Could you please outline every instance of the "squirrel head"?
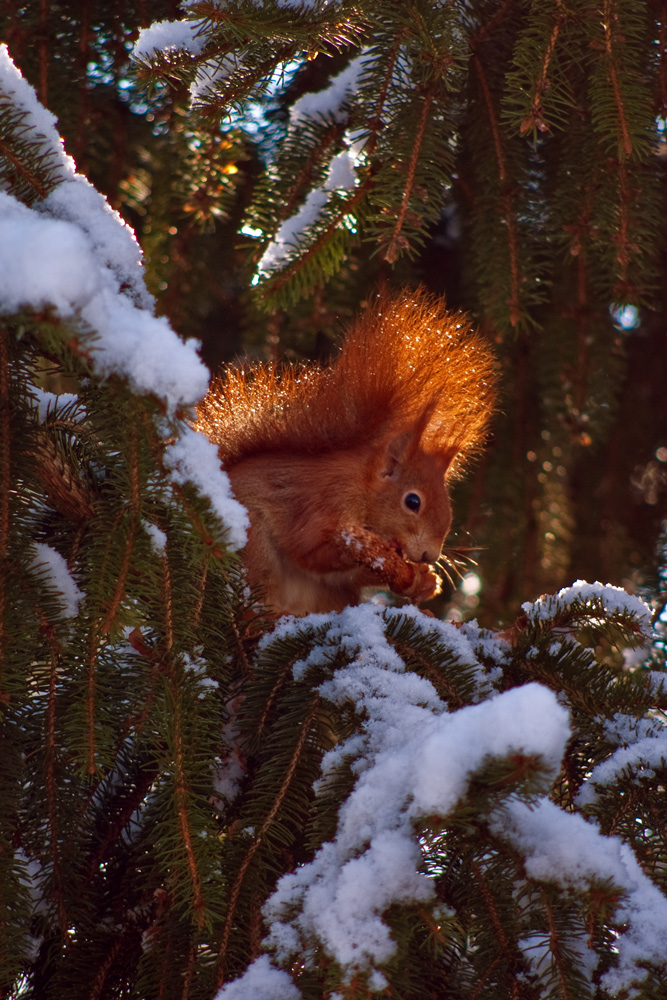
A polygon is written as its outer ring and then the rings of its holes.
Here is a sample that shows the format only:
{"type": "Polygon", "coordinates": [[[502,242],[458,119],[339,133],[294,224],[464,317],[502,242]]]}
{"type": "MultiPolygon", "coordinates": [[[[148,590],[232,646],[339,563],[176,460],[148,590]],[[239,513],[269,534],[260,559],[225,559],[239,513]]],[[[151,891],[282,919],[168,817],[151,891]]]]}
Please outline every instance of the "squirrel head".
{"type": "Polygon", "coordinates": [[[374,480],[367,526],[393,545],[402,556],[412,562],[434,563],[438,558],[451,522],[451,507],[445,480],[448,462],[446,457],[423,450],[418,431],[412,430],[392,437],[385,441],[374,470],[374,480]]]}

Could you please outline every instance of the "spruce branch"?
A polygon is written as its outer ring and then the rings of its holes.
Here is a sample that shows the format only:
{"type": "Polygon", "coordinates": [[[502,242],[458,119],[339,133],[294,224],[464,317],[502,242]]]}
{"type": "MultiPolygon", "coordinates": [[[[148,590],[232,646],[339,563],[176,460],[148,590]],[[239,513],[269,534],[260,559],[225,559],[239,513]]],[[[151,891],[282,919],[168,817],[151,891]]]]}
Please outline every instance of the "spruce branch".
{"type": "MultiPolygon", "coordinates": [[[[35,459],[35,474],[39,479],[49,502],[56,510],[74,523],[85,525],[95,514],[95,497],[91,489],[77,475],[74,463],[70,461],[59,452],[51,435],[47,431],[37,432],[33,454],[35,459]]],[[[54,421],[51,426],[56,429],[57,425],[54,421]]]]}
{"type": "Polygon", "coordinates": [[[495,109],[495,105],[480,57],[473,48],[472,60],[481,88],[490,128],[492,134],[499,180],[503,186],[507,183],[507,170],[504,151],[500,133],[500,128],[495,109]]]}
{"type": "Polygon", "coordinates": [[[518,257],[518,247],[513,192],[509,185],[507,164],[494,102],[482,63],[478,54],[473,50],[472,59],[481,88],[492,135],[501,190],[500,195],[500,204],[507,235],[507,257],[510,275],[510,287],[507,303],[509,307],[509,322],[512,327],[517,328],[521,323],[523,311],[521,306],[520,287],[523,282],[518,257]]]}
{"type": "Polygon", "coordinates": [[[621,90],[617,54],[617,45],[624,40],[618,36],[618,20],[616,0],[604,0],[602,11],[601,25],[604,39],[604,48],[607,64],[607,69],[613,92],[619,138],[619,147],[621,161],[633,154],[634,146],[628,130],[626,109],[621,90]]]}
{"type": "Polygon", "coordinates": [[[43,149],[38,159],[34,156],[30,141],[35,139],[34,128],[30,122],[30,114],[15,107],[12,96],[0,94],[0,120],[2,127],[0,134],[0,185],[16,196],[29,202],[35,198],[44,199],[57,181],[61,169],[55,154],[47,148],[43,149]]]}
{"type": "Polygon", "coordinates": [[[521,123],[521,133],[524,134],[535,129],[546,132],[548,126],[543,117],[542,103],[544,94],[550,85],[548,78],[549,66],[561,28],[562,4],[558,2],[559,11],[553,23],[544,54],[538,77],[536,81],[529,116],[521,123]]]}
{"type": "Polygon", "coordinates": [[[42,614],[42,630],[47,637],[49,648],[49,683],[45,724],[44,767],[45,765],[45,787],[48,806],[48,821],[49,843],[53,873],[53,890],[56,904],[60,934],[64,936],[68,926],[67,915],[64,902],[64,883],[59,840],[60,836],[58,814],[58,791],[55,774],[56,758],[56,702],[60,652],[60,648],[53,630],[42,614]]]}
{"type": "Polygon", "coordinates": [[[386,68],[377,97],[377,102],[373,110],[373,114],[367,123],[369,138],[366,144],[366,148],[370,157],[374,154],[377,146],[379,134],[384,127],[383,116],[391,85],[400,52],[405,39],[406,32],[399,32],[386,57],[386,68]]]}
{"type": "Polygon", "coordinates": [[[656,112],[663,120],[667,119],[667,0],[658,0],[657,4],[658,10],[657,19],[658,35],[657,39],[658,49],[658,92],[656,112]]]}
{"type": "Polygon", "coordinates": [[[283,778],[272,805],[260,829],[255,835],[239,866],[231,891],[217,957],[215,982],[218,989],[225,983],[227,950],[235,918],[236,909],[245,879],[254,859],[282,805],[302,756],[314,722],[320,710],[320,697],[316,693],[301,724],[301,730],[283,778]]]}
{"type": "Polygon", "coordinates": [[[317,142],[307,156],[300,171],[297,176],[284,207],[279,209],[279,219],[283,220],[290,217],[303,199],[305,194],[311,189],[314,177],[315,169],[320,166],[324,155],[332,145],[336,146],[346,129],[346,123],[333,121],[327,122],[320,134],[317,142]]]}
{"type": "MultiPolygon", "coordinates": [[[[0,323],[0,536],[0,614],[0,663],[4,663],[5,636],[6,596],[7,575],[5,571],[9,544],[10,522],[10,497],[12,485],[11,452],[11,413],[10,380],[8,349],[8,332],[4,323],[0,323]]],[[[0,681],[0,700],[4,699],[2,679],[0,681]]]]}
{"type": "Polygon", "coordinates": [[[403,195],[394,226],[390,234],[380,241],[384,245],[383,256],[389,263],[395,263],[401,249],[407,249],[409,242],[401,233],[408,213],[415,180],[415,175],[420,159],[430,109],[435,95],[434,88],[424,94],[422,100],[422,108],[416,134],[414,147],[407,168],[407,175],[403,195]]]}
{"type": "Polygon", "coordinates": [[[561,948],[561,940],[559,932],[557,928],[552,905],[548,894],[546,891],[543,895],[543,902],[548,921],[549,945],[550,955],[557,971],[562,1000],[574,1000],[569,988],[565,968],[566,968],[561,948]]]}

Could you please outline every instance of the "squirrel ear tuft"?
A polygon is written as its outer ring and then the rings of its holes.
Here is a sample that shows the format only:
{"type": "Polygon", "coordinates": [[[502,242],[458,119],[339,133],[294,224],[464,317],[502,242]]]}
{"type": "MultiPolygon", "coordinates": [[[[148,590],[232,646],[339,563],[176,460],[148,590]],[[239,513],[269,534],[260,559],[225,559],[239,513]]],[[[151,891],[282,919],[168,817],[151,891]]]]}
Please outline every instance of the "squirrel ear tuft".
{"type": "Polygon", "coordinates": [[[387,440],[382,453],[381,471],[380,472],[381,478],[391,478],[395,473],[398,467],[409,455],[415,443],[415,436],[414,431],[410,430],[394,436],[387,440]]]}

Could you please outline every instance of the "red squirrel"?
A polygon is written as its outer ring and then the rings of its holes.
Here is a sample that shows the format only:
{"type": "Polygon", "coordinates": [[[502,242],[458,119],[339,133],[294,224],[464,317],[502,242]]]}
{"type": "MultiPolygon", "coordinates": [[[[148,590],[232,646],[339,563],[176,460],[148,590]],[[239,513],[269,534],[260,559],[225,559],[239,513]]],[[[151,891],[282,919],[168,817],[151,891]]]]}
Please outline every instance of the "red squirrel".
{"type": "Polygon", "coordinates": [[[258,588],[271,615],[331,612],[359,602],[363,586],[387,587],[419,604],[436,594],[438,579],[433,569],[452,521],[447,485],[482,440],[495,400],[496,368],[492,353],[462,315],[448,312],[442,302],[422,292],[405,292],[381,298],[360,317],[345,338],[339,355],[329,367],[256,364],[246,368],[231,368],[215,381],[198,411],[198,425],[218,447],[221,462],[230,477],[234,493],[250,514],[250,531],[244,555],[248,584],[258,588]]]}

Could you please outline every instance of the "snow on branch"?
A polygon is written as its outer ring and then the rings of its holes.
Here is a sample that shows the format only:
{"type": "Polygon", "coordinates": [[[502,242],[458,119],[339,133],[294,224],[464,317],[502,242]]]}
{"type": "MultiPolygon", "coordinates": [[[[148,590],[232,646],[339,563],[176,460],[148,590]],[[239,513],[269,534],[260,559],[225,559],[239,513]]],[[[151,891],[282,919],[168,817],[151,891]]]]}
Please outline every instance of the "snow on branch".
{"type": "MultiPolygon", "coordinates": [[[[611,787],[625,775],[633,774],[635,781],[639,779],[650,781],[655,779],[655,768],[664,769],[667,765],[667,726],[663,725],[658,731],[639,739],[627,746],[621,746],[606,760],[596,765],[577,795],[577,805],[581,807],[593,805],[599,800],[599,789],[611,787]]],[[[661,724],[656,719],[656,725],[661,724]]]]}
{"type": "Polygon", "coordinates": [[[290,109],[290,124],[297,127],[306,120],[316,118],[332,118],[337,122],[346,122],[348,115],[345,105],[348,100],[357,93],[361,77],[369,58],[369,53],[364,52],[351,60],[341,72],[331,79],[328,86],[319,91],[306,93],[295,102],[290,109]]]}
{"type": "Polygon", "coordinates": [[[164,455],[165,466],[170,470],[170,478],[177,483],[192,482],[211,502],[215,513],[223,522],[228,532],[227,542],[234,549],[241,549],[246,544],[249,521],[246,509],[232,496],[230,480],[226,473],[222,470],[216,447],[205,435],[191,428],[185,428],[176,442],[168,446],[164,455]]]}
{"type": "Polygon", "coordinates": [[[616,922],[625,928],[616,938],[617,965],[602,976],[602,984],[614,994],[630,988],[633,983],[644,978],[643,963],[664,961],[667,932],[667,900],[656,886],[642,871],[630,848],[616,836],[603,836],[597,827],[578,815],[566,812],[545,798],[537,805],[512,800],[497,811],[493,823],[496,832],[510,840],[524,857],[527,874],[532,879],[585,891],[597,882],[613,882],[624,895],[616,911],[616,922]]]}
{"type": "Polygon", "coordinates": [[[52,115],[41,106],[32,88],[10,61],[5,45],[0,47],[0,87],[26,115],[22,128],[40,138],[58,160],[57,184],[47,196],[28,207],[8,193],[0,192],[0,314],[11,315],[23,310],[49,308],[92,336],[83,349],[89,354],[93,369],[102,376],[114,374],[126,377],[138,392],[153,393],[165,400],[169,410],[196,402],[207,390],[208,372],[198,356],[197,340],[181,341],[164,318],[153,316],[153,300],[145,288],[140,249],[132,231],[84,177],[75,173],[73,160],[65,154],[52,115]]]}
{"type": "Polygon", "coordinates": [[[0,95],[11,100],[12,108],[23,116],[22,129],[29,131],[40,149],[38,155],[49,157],[49,171],[53,180],[71,179],[75,173],[75,165],[73,159],[65,153],[63,141],[57,132],[57,118],[39,102],[35,90],[23,77],[11,58],[6,44],[0,44],[0,95]]]}
{"type": "Polygon", "coordinates": [[[352,671],[354,688],[362,695],[370,717],[364,728],[366,767],[340,812],[336,838],[319,850],[313,861],[281,879],[264,912],[272,927],[268,942],[281,962],[287,961],[314,938],[343,966],[370,971],[387,962],[396,950],[382,915],[391,905],[432,901],[435,891],[431,880],[420,871],[421,853],[414,822],[427,816],[447,816],[465,796],[470,779],[489,758],[517,754],[540,757],[552,778],[557,771],[569,733],[568,714],[551,692],[536,684],[526,685],[451,714],[416,705],[410,692],[415,676],[384,674],[392,680],[383,686],[378,667],[358,661],[339,672],[321,692],[331,699],[350,697],[347,674],[352,671]],[[378,697],[380,687],[385,686],[384,697],[378,697]]]}
{"type": "Polygon", "coordinates": [[[195,55],[202,54],[209,36],[204,32],[200,21],[184,20],[163,20],[155,22],[148,27],[141,29],[131,55],[133,60],[148,60],[159,52],[174,50],[183,50],[195,55]]]}
{"type": "Polygon", "coordinates": [[[521,608],[531,622],[553,622],[560,619],[573,620],[584,614],[590,619],[624,618],[634,621],[643,640],[650,640],[653,636],[651,621],[651,610],[644,601],[620,588],[609,584],[605,585],[598,582],[591,584],[579,579],[570,587],[564,588],[556,595],[546,595],[533,602],[525,602],[521,608]]]}
{"type": "Polygon", "coordinates": [[[77,614],[80,603],[84,596],[71,575],[66,561],[60,553],[45,543],[35,543],[36,555],[32,566],[42,575],[44,584],[57,594],[61,609],[61,617],[70,618],[77,614]]]}
{"type": "MultiPolygon", "coordinates": [[[[570,733],[568,714],[551,691],[535,683],[493,696],[468,639],[449,623],[427,623],[433,638],[450,647],[461,669],[479,669],[478,685],[488,698],[451,714],[429,681],[407,670],[385,635],[387,620],[404,613],[363,605],[330,617],[326,639],[292,669],[297,680],[305,679],[311,667],[321,667],[336,648],[346,650],[354,659],[318,686],[321,697],[340,707],[351,705],[362,721],[358,730],[325,755],[316,792],[321,795],[345,759],[353,760],[358,783],[340,809],[336,837],[318,850],[313,861],[282,877],[263,911],[271,930],[265,942],[279,965],[288,965],[296,955],[308,954],[314,943],[348,970],[360,970],[373,990],[387,985],[381,969],[394,953],[395,945],[383,915],[393,904],[432,903],[435,891],[432,880],[420,870],[422,861],[417,822],[429,816],[446,816],[464,799],[472,777],[492,758],[521,754],[533,759],[546,787],[556,774],[570,733]]],[[[261,643],[263,650],[302,627],[304,623],[288,619],[261,643]]],[[[222,991],[220,998],[251,996],[234,983],[222,991]]],[[[326,616],[310,616],[305,623],[320,629],[326,616]]]]}

